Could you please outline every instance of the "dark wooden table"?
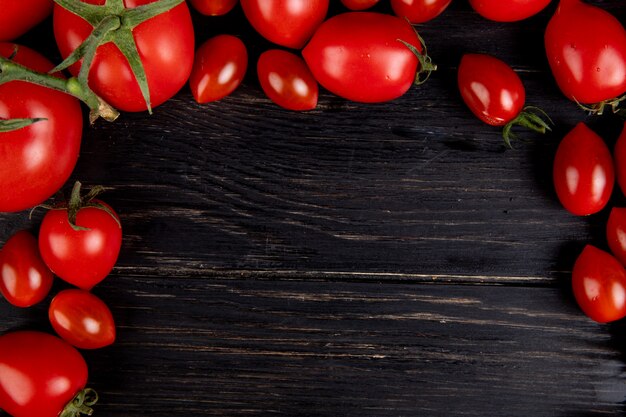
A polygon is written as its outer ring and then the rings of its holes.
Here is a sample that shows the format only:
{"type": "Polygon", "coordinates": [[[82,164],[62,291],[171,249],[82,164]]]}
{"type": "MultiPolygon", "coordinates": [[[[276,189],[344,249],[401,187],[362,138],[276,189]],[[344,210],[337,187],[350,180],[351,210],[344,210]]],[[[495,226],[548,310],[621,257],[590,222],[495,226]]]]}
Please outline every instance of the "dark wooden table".
{"type": "MultiPolygon", "coordinates": [[[[72,179],[114,187],[105,197],[122,217],[125,241],[114,273],[92,291],[110,304],[118,326],[118,340],[111,348],[83,352],[90,366],[90,385],[101,394],[96,416],[250,415],[321,416],[615,416],[624,414],[626,343],[624,322],[600,326],[584,316],[574,302],[569,285],[572,263],[587,242],[606,249],[604,227],[609,209],[588,218],[573,217],[560,206],[551,183],[551,164],[558,141],[579,121],[586,121],[612,145],[623,123],[612,115],[592,119],[561,95],[550,74],[543,47],[543,30],[557,4],[525,22],[506,24],[488,22],[474,13],[465,0],[455,0],[445,14],[419,28],[439,69],[426,84],[387,104],[355,104],[322,92],[317,110],[301,113],[282,110],[265,98],[255,77],[256,57],[271,45],[253,32],[238,8],[226,17],[210,18],[194,14],[198,43],[219,32],[239,35],[250,49],[250,66],[244,85],[228,98],[214,104],[196,105],[187,87],[151,115],[124,113],[116,123],[85,128],[82,153],[72,179]],[[505,149],[498,129],[478,122],[461,101],[456,85],[456,67],[464,52],[486,52],[505,60],[518,71],[527,89],[527,103],[545,108],[557,126],[545,136],[522,132],[512,151],[505,149]]],[[[0,302],[1,332],[23,327],[51,331],[46,318],[48,300],[26,311],[0,302]]],[[[37,232],[42,210],[29,219],[27,212],[0,215],[0,244],[22,227],[37,232]]],[[[20,40],[59,60],[52,38],[35,33],[20,40]]],[[[594,0],[598,4],[626,22],[626,1],[594,0]]],[[[610,205],[626,204],[618,188],[610,205]]],[[[66,285],[57,281],[51,296],[66,285]]],[[[335,0],[330,13],[343,10],[335,0]]],[[[38,31],[50,31],[49,20],[38,31]]],[[[377,10],[390,12],[384,3],[377,10]]]]}

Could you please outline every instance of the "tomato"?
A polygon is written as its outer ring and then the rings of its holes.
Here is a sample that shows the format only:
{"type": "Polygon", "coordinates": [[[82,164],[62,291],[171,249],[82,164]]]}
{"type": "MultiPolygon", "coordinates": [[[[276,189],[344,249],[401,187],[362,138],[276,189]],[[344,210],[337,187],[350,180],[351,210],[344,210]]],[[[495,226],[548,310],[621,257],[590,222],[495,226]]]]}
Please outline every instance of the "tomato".
{"type": "Polygon", "coordinates": [[[433,19],[441,14],[448,7],[452,0],[391,0],[391,5],[394,12],[397,16],[408,19],[412,24],[424,23],[433,19]]]}
{"type": "Polygon", "coordinates": [[[626,123],[625,123],[621,133],[615,145],[613,154],[617,181],[622,191],[622,193],[626,195],[626,123]]]}
{"type": "Polygon", "coordinates": [[[608,219],[606,229],[607,241],[613,255],[624,265],[626,265],[626,208],[614,207],[612,209],[608,219]]]}
{"type": "Polygon", "coordinates": [[[553,180],[557,195],[563,206],[571,213],[577,215],[587,215],[595,213],[603,209],[609,200],[615,181],[614,169],[611,155],[607,146],[601,138],[581,121],[562,140],[558,147],[553,164],[553,180]]]}
{"type": "MultiPolygon", "coordinates": [[[[16,331],[0,336],[0,408],[13,417],[57,417],[74,398],[79,403],[85,394],[91,394],[85,386],[88,375],[88,369],[85,360],[76,349],[56,336],[36,331],[16,331]]],[[[82,406],[91,406],[95,401],[84,401],[82,406]]]]}
{"type": "Polygon", "coordinates": [[[318,84],[303,60],[298,56],[282,50],[274,49],[262,53],[257,64],[257,70],[259,81],[263,90],[270,99],[279,106],[291,110],[310,110],[316,108],[318,97],[318,84]]]}
{"type": "Polygon", "coordinates": [[[599,103],[617,98],[626,92],[626,32],[618,20],[605,10],[577,0],[562,0],[554,15],[548,23],[544,39],[548,62],[559,87],[567,97],[580,103],[599,103]]]}
{"type": "Polygon", "coordinates": [[[18,307],[28,307],[38,303],[44,299],[50,291],[53,281],[53,275],[41,258],[36,237],[24,230],[18,232],[8,239],[0,252],[0,292],[9,303],[18,307]]]}
{"type": "Polygon", "coordinates": [[[121,248],[122,234],[119,218],[110,206],[100,200],[93,200],[90,204],[79,209],[76,215],[75,225],[84,229],[76,230],[70,225],[68,207],[62,207],[48,211],[42,221],[39,234],[39,247],[42,258],[51,270],[60,278],[80,288],[88,290],[106,277],[112,270],[117,260],[121,248]]]}
{"type": "Polygon", "coordinates": [[[238,0],[190,0],[191,3],[195,10],[199,12],[204,15],[211,16],[219,16],[224,15],[231,11],[234,7],[237,4],[238,0]]]}
{"type": "Polygon", "coordinates": [[[242,82],[246,72],[248,63],[248,55],[246,47],[240,39],[231,35],[218,35],[206,41],[196,52],[193,68],[189,81],[192,94],[198,103],[205,103],[218,100],[231,94],[242,82]]]}
{"type": "Polygon", "coordinates": [[[317,81],[330,92],[347,99],[359,102],[381,102],[394,99],[404,94],[415,81],[417,69],[420,65],[418,58],[402,41],[406,42],[421,52],[423,48],[417,34],[407,21],[398,17],[374,12],[349,12],[334,16],[323,23],[303,50],[303,57],[317,81]]]}
{"type": "Polygon", "coordinates": [[[550,2],[550,0],[469,0],[470,4],[475,11],[483,17],[490,20],[501,22],[511,22],[523,20],[532,16],[538,13],[546,7],[550,2]]]}
{"type": "MultiPolygon", "coordinates": [[[[184,2],[174,8],[140,24],[131,31],[146,75],[151,107],[156,107],[172,97],[186,84],[192,68],[194,52],[194,33],[188,5],[184,2]]],[[[89,86],[100,96],[115,108],[126,111],[142,111],[148,108],[137,81],[125,56],[112,41],[99,46],[89,72],[89,86]]],[[[93,29],[86,20],[56,4],[53,15],[54,34],[61,54],[65,58],[73,51],[89,36],[93,29]]],[[[152,3],[156,0],[124,0],[125,7],[129,9],[152,3]]],[[[71,74],[78,75],[80,64],[75,64],[70,67],[71,74]]],[[[85,3],[103,5],[105,0],[81,0],[85,3]]]]}
{"type": "Polygon", "coordinates": [[[342,4],[347,8],[351,10],[356,11],[365,10],[370,8],[377,4],[380,0],[341,0],[342,4]]]}
{"type": "Polygon", "coordinates": [[[572,287],[576,301],[585,314],[597,322],[604,323],[618,320],[626,316],[626,271],[621,263],[608,253],[588,244],[577,259],[572,272],[572,287]]]}
{"type": "Polygon", "coordinates": [[[325,18],[328,10],[329,0],[241,0],[240,2],[246,17],[256,31],[268,40],[282,46],[299,49],[304,45],[325,18]]]}
{"type": "Polygon", "coordinates": [[[42,21],[51,13],[53,5],[53,0],[0,0],[0,10],[3,10],[0,14],[0,41],[12,40],[22,35],[42,21]]]}
{"type": "MultiPolygon", "coordinates": [[[[78,158],[81,142],[83,117],[80,103],[75,98],[55,90],[20,81],[13,81],[0,85],[0,119],[29,118],[40,118],[45,119],[23,128],[8,132],[0,133],[0,212],[11,212],[25,210],[43,202],[57,192],[67,180],[75,167],[78,158]]],[[[20,46],[13,60],[18,63],[40,72],[47,72],[54,66],[45,58],[36,52],[24,46],[20,46]]],[[[16,45],[9,43],[0,43],[0,55],[8,57],[15,51],[16,45]]]]}
{"type": "Polygon", "coordinates": [[[95,349],[110,345],[114,342],[116,334],[114,321],[111,311],[101,299],[87,291],[79,289],[67,289],[58,293],[51,302],[49,309],[49,319],[54,329],[61,338],[76,347],[83,349],[95,349]]]}

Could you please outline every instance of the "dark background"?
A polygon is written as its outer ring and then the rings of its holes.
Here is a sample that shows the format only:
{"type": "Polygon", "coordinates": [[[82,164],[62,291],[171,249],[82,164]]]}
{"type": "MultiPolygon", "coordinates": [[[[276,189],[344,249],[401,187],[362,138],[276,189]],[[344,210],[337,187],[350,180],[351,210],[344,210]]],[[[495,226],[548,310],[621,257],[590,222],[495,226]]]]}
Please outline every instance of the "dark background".
{"type": "MultiPolygon", "coordinates": [[[[569,285],[572,264],[586,243],[607,249],[604,229],[610,206],[626,204],[618,187],[607,210],[588,218],[573,217],[560,206],[552,187],[551,164],[559,140],[580,121],[585,121],[612,146],[624,123],[614,116],[590,117],[561,95],[550,73],[543,47],[543,31],[556,3],[527,21],[505,24],[484,20],[463,0],[456,0],[443,15],[419,28],[439,69],[425,85],[413,88],[401,98],[385,104],[353,104],[322,90],[317,110],[304,113],[285,111],[264,97],[255,75],[256,57],[271,46],[248,26],[239,7],[223,18],[193,14],[198,44],[218,33],[239,35],[249,48],[250,64],[244,84],[231,96],[213,104],[197,105],[186,86],[175,98],[148,114],[123,114],[118,121],[85,128],[81,157],[71,180],[113,187],[103,197],[121,216],[124,233],[122,252],[114,272],[92,291],[110,305],[118,325],[118,340],[112,347],[84,353],[90,367],[90,385],[101,394],[96,416],[250,415],[321,416],[615,416],[624,414],[626,336],[623,322],[600,326],[584,316],[574,302],[569,285]],[[507,151],[498,129],[480,123],[462,103],[455,81],[459,58],[466,52],[487,52],[509,63],[519,74],[527,90],[527,103],[542,107],[556,123],[553,132],[543,136],[516,130],[522,139],[507,151]]],[[[26,311],[0,301],[1,331],[23,328],[51,330],[46,319],[48,300],[26,311]]],[[[36,233],[44,211],[38,209],[30,220],[27,212],[0,215],[0,244],[22,227],[36,233]]],[[[60,62],[48,20],[19,41],[60,62]]],[[[590,1],[626,21],[626,1],[590,1]]],[[[344,10],[338,0],[332,0],[330,15],[344,10]]],[[[57,280],[51,296],[67,285],[57,280]]],[[[385,0],[375,10],[391,12],[385,0]]]]}

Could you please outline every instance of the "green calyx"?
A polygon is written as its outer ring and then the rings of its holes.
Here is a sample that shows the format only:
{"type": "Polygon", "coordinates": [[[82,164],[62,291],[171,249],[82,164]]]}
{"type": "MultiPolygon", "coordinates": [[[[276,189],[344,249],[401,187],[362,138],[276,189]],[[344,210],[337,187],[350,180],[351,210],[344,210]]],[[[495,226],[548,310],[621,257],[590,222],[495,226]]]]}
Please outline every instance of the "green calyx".
{"type": "Polygon", "coordinates": [[[8,119],[0,120],[0,133],[4,133],[13,131],[18,130],[31,125],[38,122],[43,121],[48,119],[45,118],[19,118],[15,119],[8,119]]]}
{"type": "MultiPolygon", "coordinates": [[[[424,40],[414,27],[411,25],[420,43],[422,51],[421,51],[412,44],[400,39],[396,39],[403,44],[415,55],[419,62],[419,68],[415,75],[414,84],[419,85],[425,83],[430,76],[432,72],[437,70],[437,66],[428,54],[426,44],[424,40]]],[[[407,22],[411,23],[407,19],[407,22]]]]}
{"type": "Polygon", "coordinates": [[[606,108],[610,108],[613,114],[618,114],[619,116],[626,117],[626,110],[618,108],[622,101],[626,100],[626,94],[619,97],[612,99],[599,102],[592,105],[585,105],[579,102],[574,98],[574,100],[580,108],[586,111],[591,115],[603,115],[606,108]]]}
{"type": "Polygon", "coordinates": [[[152,113],[149,88],[145,71],[133,35],[133,29],[142,23],[150,19],[168,11],[182,3],[185,0],[161,0],[134,8],[125,8],[123,0],[106,0],[104,5],[91,5],[78,0],[54,0],[58,5],[87,21],[94,29],[89,37],[61,63],[52,72],[67,68],[82,59],[81,69],[77,77],[80,84],[86,85],[89,72],[99,46],[111,42],[116,45],[125,57],[136,79],[149,112],[152,113]]]}
{"type": "Polygon", "coordinates": [[[526,106],[515,119],[512,120],[505,125],[502,132],[505,144],[508,148],[512,148],[511,141],[518,137],[512,132],[512,126],[522,126],[535,132],[544,134],[548,131],[552,131],[550,126],[554,124],[547,114],[540,108],[532,106],[526,106]]]}
{"type": "Polygon", "coordinates": [[[98,396],[95,390],[89,388],[85,388],[77,393],[75,397],[66,406],[59,415],[59,417],[79,417],[82,415],[93,415],[93,407],[98,400],[98,396]]]}

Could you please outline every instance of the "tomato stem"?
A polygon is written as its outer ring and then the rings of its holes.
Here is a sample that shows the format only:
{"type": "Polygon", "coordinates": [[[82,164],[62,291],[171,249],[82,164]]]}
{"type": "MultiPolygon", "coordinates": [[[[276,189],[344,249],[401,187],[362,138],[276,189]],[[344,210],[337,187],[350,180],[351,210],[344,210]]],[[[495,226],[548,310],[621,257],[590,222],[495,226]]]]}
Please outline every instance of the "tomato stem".
{"type": "Polygon", "coordinates": [[[535,132],[543,134],[547,131],[551,131],[551,125],[555,125],[545,111],[535,106],[526,106],[518,116],[505,125],[502,132],[505,144],[508,148],[512,148],[511,141],[517,137],[512,131],[512,127],[517,125],[522,126],[535,132]]]}
{"type": "Polygon", "coordinates": [[[417,58],[420,64],[415,76],[414,83],[416,85],[420,85],[426,82],[432,72],[437,70],[437,65],[433,63],[432,59],[428,54],[426,44],[424,40],[414,27],[413,28],[423,50],[421,51],[413,45],[401,39],[396,39],[405,45],[417,58]]]}
{"type": "Polygon", "coordinates": [[[17,118],[15,119],[10,119],[0,120],[0,133],[4,133],[16,130],[18,130],[31,125],[38,122],[48,120],[45,118],[17,118]]]}
{"type": "Polygon", "coordinates": [[[59,415],[59,417],[79,417],[82,415],[93,415],[93,405],[95,405],[98,400],[98,395],[96,391],[90,388],[85,388],[77,393],[75,397],[64,408],[59,415]]]}
{"type": "Polygon", "coordinates": [[[622,101],[626,100],[626,94],[619,97],[613,99],[607,100],[602,101],[588,106],[578,102],[574,97],[574,101],[578,104],[578,106],[582,109],[586,111],[591,115],[597,115],[599,116],[603,114],[606,107],[609,106],[614,114],[618,114],[619,115],[623,113],[623,109],[618,108],[622,101]]]}
{"type": "Polygon", "coordinates": [[[108,206],[99,202],[94,200],[98,195],[111,188],[100,186],[95,186],[91,187],[88,193],[82,196],[82,184],[80,181],[76,181],[72,188],[69,200],[61,204],[56,205],[51,209],[62,210],[67,210],[68,216],[68,222],[74,231],[86,231],[91,229],[76,224],[77,215],[80,210],[87,207],[93,207],[107,212],[118,224],[121,228],[121,224],[119,219],[111,210],[108,206]]]}

